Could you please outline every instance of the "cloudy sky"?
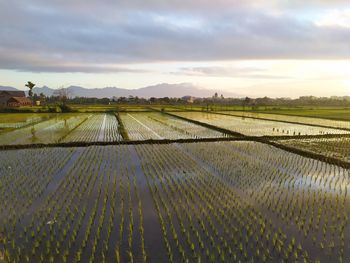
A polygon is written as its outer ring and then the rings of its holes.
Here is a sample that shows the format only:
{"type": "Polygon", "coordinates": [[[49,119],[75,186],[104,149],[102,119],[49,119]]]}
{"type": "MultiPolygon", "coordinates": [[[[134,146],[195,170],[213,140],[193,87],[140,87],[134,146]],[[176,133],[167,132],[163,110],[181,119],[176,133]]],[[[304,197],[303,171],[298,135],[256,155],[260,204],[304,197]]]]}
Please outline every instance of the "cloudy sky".
{"type": "Polygon", "coordinates": [[[78,85],[90,88],[113,86],[132,89],[160,83],[191,83],[202,88],[216,89],[249,96],[296,97],[302,95],[330,96],[335,95],[350,95],[350,1],[333,0],[253,1],[231,0],[76,0],[0,0],[0,84],[24,89],[24,83],[29,79],[39,86],[46,85],[55,88],[62,86],[78,85]]]}

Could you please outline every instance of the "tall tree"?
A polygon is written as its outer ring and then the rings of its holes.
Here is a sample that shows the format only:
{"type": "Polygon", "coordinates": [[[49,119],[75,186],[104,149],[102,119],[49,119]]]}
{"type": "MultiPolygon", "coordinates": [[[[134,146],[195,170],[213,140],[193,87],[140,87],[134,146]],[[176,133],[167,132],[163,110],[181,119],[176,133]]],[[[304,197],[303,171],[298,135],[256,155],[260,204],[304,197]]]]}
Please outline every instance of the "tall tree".
{"type": "Polygon", "coordinates": [[[68,88],[64,88],[62,85],[60,88],[54,91],[53,96],[59,97],[58,98],[61,102],[61,104],[65,106],[65,105],[71,94],[70,90],[68,88]]]}
{"type": "Polygon", "coordinates": [[[29,92],[28,93],[29,97],[31,97],[32,99],[33,93],[33,88],[34,88],[36,84],[35,84],[30,81],[28,81],[27,84],[24,85],[29,88],[29,92]]]}

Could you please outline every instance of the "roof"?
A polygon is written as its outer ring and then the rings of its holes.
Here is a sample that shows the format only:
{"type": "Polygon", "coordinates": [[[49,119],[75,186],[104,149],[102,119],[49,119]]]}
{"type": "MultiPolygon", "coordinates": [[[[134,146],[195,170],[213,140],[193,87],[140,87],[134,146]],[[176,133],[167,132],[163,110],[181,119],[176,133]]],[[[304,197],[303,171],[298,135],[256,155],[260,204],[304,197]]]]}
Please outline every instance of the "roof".
{"type": "Polygon", "coordinates": [[[11,97],[8,101],[8,102],[12,102],[25,103],[31,103],[31,100],[29,98],[25,97],[11,97]]]}
{"type": "Polygon", "coordinates": [[[0,90],[0,98],[1,96],[16,97],[25,97],[25,92],[23,91],[14,91],[4,90],[0,90]]]}

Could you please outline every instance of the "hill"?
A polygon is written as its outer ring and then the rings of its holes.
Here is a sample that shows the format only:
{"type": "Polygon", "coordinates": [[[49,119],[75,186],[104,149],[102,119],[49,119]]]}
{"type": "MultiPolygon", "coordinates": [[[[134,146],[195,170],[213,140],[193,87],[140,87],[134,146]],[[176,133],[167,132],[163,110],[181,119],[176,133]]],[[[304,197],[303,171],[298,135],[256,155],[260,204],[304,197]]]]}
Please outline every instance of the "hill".
{"type": "MultiPolygon", "coordinates": [[[[191,84],[187,83],[173,84],[163,83],[157,85],[149,86],[137,89],[126,89],[114,87],[96,88],[90,89],[78,86],[69,86],[68,89],[72,97],[89,97],[104,98],[121,97],[136,96],[145,98],[156,97],[181,97],[185,96],[202,97],[211,97],[216,91],[219,95],[222,94],[226,97],[237,97],[238,95],[233,93],[225,92],[218,90],[211,90],[199,88],[191,84]]],[[[32,91],[37,94],[43,93],[46,96],[52,96],[55,90],[46,86],[41,87],[35,87],[32,91]]],[[[12,87],[0,86],[0,90],[18,90],[12,87]]]]}

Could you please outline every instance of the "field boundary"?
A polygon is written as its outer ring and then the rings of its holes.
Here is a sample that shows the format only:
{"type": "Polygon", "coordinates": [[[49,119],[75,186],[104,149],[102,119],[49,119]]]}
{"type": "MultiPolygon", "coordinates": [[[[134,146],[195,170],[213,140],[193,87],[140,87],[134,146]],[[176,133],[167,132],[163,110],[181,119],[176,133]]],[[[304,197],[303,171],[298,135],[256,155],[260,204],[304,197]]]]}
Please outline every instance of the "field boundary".
{"type": "Polygon", "coordinates": [[[119,115],[119,112],[114,112],[114,116],[116,117],[118,124],[118,131],[122,137],[124,141],[129,141],[129,137],[122,120],[121,119],[119,115]]]}
{"type": "Polygon", "coordinates": [[[11,150],[28,149],[43,148],[66,147],[78,147],[101,146],[126,145],[151,144],[163,144],[182,143],[205,142],[209,142],[232,141],[250,141],[255,140],[251,137],[240,138],[230,137],[224,137],[220,138],[214,137],[216,138],[199,138],[187,139],[159,139],[137,140],[120,141],[104,142],[99,141],[87,142],[82,141],[80,142],[66,142],[45,144],[43,143],[33,144],[11,145],[4,145],[0,146],[0,150],[11,150]]]}

